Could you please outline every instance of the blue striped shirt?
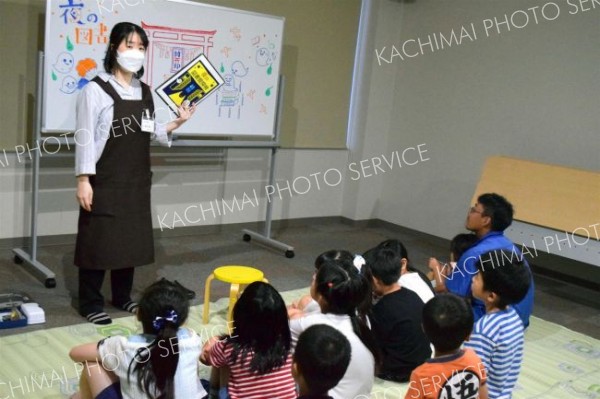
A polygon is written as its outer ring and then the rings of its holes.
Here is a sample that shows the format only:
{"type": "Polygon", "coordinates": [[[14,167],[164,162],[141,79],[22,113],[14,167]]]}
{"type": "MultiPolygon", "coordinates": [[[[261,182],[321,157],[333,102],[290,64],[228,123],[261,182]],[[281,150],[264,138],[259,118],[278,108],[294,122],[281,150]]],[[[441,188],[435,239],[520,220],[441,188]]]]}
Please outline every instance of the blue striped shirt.
{"type": "Polygon", "coordinates": [[[486,368],[489,399],[510,398],[517,381],[523,357],[524,335],[523,323],[515,310],[510,305],[507,309],[500,311],[486,314],[475,324],[474,329],[469,341],[465,342],[465,346],[473,349],[481,359],[486,368]]]}

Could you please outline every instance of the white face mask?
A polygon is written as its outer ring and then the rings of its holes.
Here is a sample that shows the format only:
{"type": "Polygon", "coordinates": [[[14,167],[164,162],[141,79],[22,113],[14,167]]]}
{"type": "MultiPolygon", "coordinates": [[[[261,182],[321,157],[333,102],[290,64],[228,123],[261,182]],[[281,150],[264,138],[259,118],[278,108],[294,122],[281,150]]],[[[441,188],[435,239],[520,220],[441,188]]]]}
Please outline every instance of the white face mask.
{"type": "Polygon", "coordinates": [[[134,73],[136,73],[142,68],[144,61],[145,57],[145,53],[138,50],[133,49],[129,49],[122,52],[117,52],[117,61],[120,66],[127,71],[134,73]]]}

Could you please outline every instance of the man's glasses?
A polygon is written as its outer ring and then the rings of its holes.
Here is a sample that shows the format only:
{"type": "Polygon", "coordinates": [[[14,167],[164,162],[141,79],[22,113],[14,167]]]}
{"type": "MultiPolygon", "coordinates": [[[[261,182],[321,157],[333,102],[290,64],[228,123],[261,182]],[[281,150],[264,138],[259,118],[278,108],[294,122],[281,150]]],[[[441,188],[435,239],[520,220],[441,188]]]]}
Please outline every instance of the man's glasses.
{"type": "Polygon", "coordinates": [[[469,213],[478,213],[483,215],[484,211],[481,211],[477,210],[476,206],[471,206],[469,209],[469,213]]]}

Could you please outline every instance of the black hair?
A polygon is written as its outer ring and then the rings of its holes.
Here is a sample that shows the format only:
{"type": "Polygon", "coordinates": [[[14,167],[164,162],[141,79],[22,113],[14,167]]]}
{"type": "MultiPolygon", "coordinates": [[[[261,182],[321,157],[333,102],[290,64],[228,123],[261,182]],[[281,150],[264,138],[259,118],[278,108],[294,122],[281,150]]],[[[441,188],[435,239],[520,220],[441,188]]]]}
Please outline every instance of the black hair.
{"type": "Polygon", "coordinates": [[[233,329],[234,335],[225,336],[226,341],[232,345],[231,360],[234,364],[239,358],[242,365],[250,357],[250,370],[259,375],[263,375],[279,368],[285,364],[291,347],[291,335],[285,302],[275,288],[267,283],[258,281],[248,285],[236,303],[233,310],[233,329]]]}
{"type": "Polygon", "coordinates": [[[375,252],[369,255],[370,261],[366,264],[371,275],[382,282],[384,285],[388,286],[398,282],[401,272],[401,257],[395,252],[386,248],[376,248],[375,252]]]}
{"type": "MultiPolygon", "coordinates": [[[[147,49],[149,44],[149,40],[144,30],[138,25],[128,22],[120,22],[113,26],[111,32],[103,64],[106,72],[112,74],[117,65],[117,50],[119,46],[123,41],[128,39],[132,34],[136,33],[140,36],[143,46],[147,49]]],[[[143,66],[138,72],[134,74],[137,79],[141,78],[145,72],[143,66]]]]}
{"type": "Polygon", "coordinates": [[[462,234],[458,234],[451,239],[450,246],[450,250],[454,256],[454,260],[458,261],[462,255],[478,241],[478,237],[474,234],[470,233],[464,233],[462,234]]]}
{"type": "Polygon", "coordinates": [[[510,226],[513,220],[513,216],[514,212],[512,204],[504,197],[495,193],[486,193],[480,195],[477,200],[478,203],[482,205],[483,209],[482,216],[487,216],[491,218],[491,230],[496,231],[503,231],[510,226]]]}
{"type": "Polygon", "coordinates": [[[481,275],[483,283],[483,289],[495,293],[499,299],[496,305],[501,309],[505,308],[509,305],[521,301],[526,295],[529,289],[531,282],[531,274],[523,259],[523,255],[517,252],[516,248],[511,252],[504,250],[496,250],[488,252],[479,256],[476,266],[481,275]]]}
{"type": "MultiPolygon", "coordinates": [[[[396,239],[388,239],[378,244],[375,248],[377,249],[381,249],[385,248],[393,251],[401,258],[405,258],[409,261],[408,253],[406,247],[402,243],[402,242],[396,239]]],[[[415,269],[410,271],[416,271],[415,269]]]]}
{"type": "Polygon", "coordinates": [[[394,251],[399,257],[401,259],[403,258],[407,260],[406,269],[409,272],[417,273],[422,280],[423,280],[433,293],[435,293],[431,284],[431,282],[424,273],[417,269],[412,266],[410,261],[406,247],[397,239],[388,239],[378,244],[376,247],[369,250],[363,254],[364,259],[365,258],[367,265],[373,261],[373,257],[378,249],[388,249],[394,251]]]}
{"type": "Polygon", "coordinates": [[[138,317],[142,325],[144,334],[155,335],[155,339],[146,347],[138,348],[128,368],[128,381],[133,373],[137,377],[139,389],[153,397],[168,399],[174,398],[174,380],[179,358],[179,347],[177,332],[180,326],[187,320],[189,309],[189,302],[181,287],[170,281],[163,279],[154,283],[145,289],[139,302],[138,317]]]}
{"type": "Polygon", "coordinates": [[[336,329],[328,325],[321,324],[311,326],[301,333],[297,342],[294,354],[294,361],[299,372],[302,376],[311,395],[325,395],[331,389],[336,386],[343,377],[349,364],[351,355],[351,346],[346,336],[336,329]]]}
{"type": "Polygon", "coordinates": [[[354,266],[354,259],[357,256],[346,250],[333,249],[335,250],[329,250],[322,253],[316,258],[315,263],[316,272],[325,263],[332,262],[337,264],[345,270],[354,269],[351,271],[357,271],[367,277],[366,280],[367,281],[369,294],[364,299],[356,308],[361,319],[367,324],[367,316],[371,307],[371,282],[370,277],[363,272],[367,269],[362,266],[360,270],[354,266]]]}
{"type": "Polygon", "coordinates": [[[349,316],[355,333],[374,356],[377,366],[380,362],[381,357],[374,337],[366,323],[366,314],[357,315],[358,308],[365,304],[371,302],[371,287],[366,277],[360,273],[354,265],[345,261],[325,261],[316,273],[314,281],[316,292],[321,295],[325,303],[321,306],[322,313],[329,313],[349,316]]]}
{"type": "Polygon", "coordinates": [[[422,313],[422,323],[425,334],[438,352],[449,352],[458,349],[472,331],[474,320],[472,309],[469,303],[463,298],[453,294],[448,293],[444,293],[436,296],[430,300],[424,305],[422,313]]]}
{"type": "Polygon", "coordinates": [[[322,266],[321,265],[327,261],[332,261],[339,260],[345,262],[353,263],[355,255],[346,250],[329,250],[322,253],[315,259],[315,268],[318,269],[322,266]]]}

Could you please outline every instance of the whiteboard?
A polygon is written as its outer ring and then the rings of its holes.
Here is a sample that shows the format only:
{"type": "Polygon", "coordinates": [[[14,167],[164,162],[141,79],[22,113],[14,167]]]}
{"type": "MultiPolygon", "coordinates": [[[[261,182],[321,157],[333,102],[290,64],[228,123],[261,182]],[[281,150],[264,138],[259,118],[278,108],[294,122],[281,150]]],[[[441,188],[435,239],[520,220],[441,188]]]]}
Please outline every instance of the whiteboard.
{"type": "MultiPolygon", "coordinates": [[[[47,0],[44,63],[42,133],[71,132],[75,130],[75,110],[78,93],[98,71],[104,71],[103,61],[111,29],[116,23],[126,21],[141,25],[148,35],[149,42],[142,80],[152,87],[157,86],[199,54],[204,53],[226,81],[222,87],[199,104],[195,116],[174,132],[178,134],[193,134],[217,136],[270,136],[274,134],[284,18],[182,0],[47,0]]],[[[153,91],[157,121],[164,122],[175,117],[168,107],[153,91]]]]}

